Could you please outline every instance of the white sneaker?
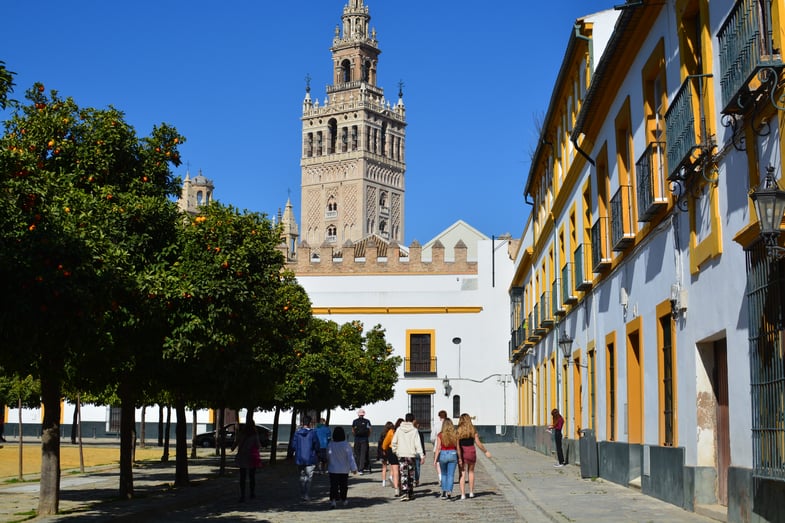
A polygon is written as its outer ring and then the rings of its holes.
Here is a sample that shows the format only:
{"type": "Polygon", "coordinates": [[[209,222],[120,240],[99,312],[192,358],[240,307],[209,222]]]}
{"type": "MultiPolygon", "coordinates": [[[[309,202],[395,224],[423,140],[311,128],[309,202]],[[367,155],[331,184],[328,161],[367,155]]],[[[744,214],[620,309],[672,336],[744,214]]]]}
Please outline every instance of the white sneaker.
{"type": "Polygon", "coordinates": [[[564,464],[558,463],[556,464],[554,464],[555,469],[556,468],[559,468],[564,467],[564,464]]]}
{"type": "Polygon", "coordinates": [[[382,482],[382,487],[385,487],[386,485],[386,480],[383,479],[382,482]]]}
{"type": "Polygon", "coordinates": [[[473,492],[469,494],[469,498],[473,498],[475,497],[473,492]]]}
{"type": "Polygon", "coordinates": [[[358,475],[363,475],[363,471],[361,469],[358,473],[358,475]]]}
{"type": "Polygon", "coordinates": [[[466,496],[465,495],[461,495],[460,498],[460,500],[465,500],[466,498],[466,496]]]}

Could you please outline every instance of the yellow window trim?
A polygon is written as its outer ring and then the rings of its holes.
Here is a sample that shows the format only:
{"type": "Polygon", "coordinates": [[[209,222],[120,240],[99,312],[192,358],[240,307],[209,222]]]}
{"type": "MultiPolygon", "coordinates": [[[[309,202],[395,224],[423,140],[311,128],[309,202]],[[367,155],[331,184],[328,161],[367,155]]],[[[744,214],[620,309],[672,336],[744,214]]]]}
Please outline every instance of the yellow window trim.
{"type": "Polygon", "coordinates": [[[411,307],[312,307],[312,313],[316,315],[345,314],[350,314],[354,315],[361,314],[475,314],[483,311],[483,307],[479,306],[473,306],[457,307],[453,306],[435,307],[419,307],[413,306],[411,307]]]}
{"type": "Polygon", "coordinates": [[[435,394],[436,391],[435,388],[414,388],[410,389],[406,389],[406,394],[411,395],[431,394],[435,394]]]}
{"type": "MultiPolygon", "coordinates": [[[[669,300],[665,300],[656,306],[657,337],[658,363],[658,389],[659,405],[658,410],[659,432],[659,441],[662,445],[665,440],[665,422],[663,408],[665,401],[665,393],[662,383],[664,372],[664,361],[662,357],[661,352],[664,337],[662,331],[660,319],[671,314],[671,304],[669,300]]],[[[674,321],[669,322],[671,333],[672,376],[671,377],[673,385],[672,397],[673,413],[673,446],[678,447],[678,380],[677,378],[678,368],[676,344],[676,335],[674,321]]]]}

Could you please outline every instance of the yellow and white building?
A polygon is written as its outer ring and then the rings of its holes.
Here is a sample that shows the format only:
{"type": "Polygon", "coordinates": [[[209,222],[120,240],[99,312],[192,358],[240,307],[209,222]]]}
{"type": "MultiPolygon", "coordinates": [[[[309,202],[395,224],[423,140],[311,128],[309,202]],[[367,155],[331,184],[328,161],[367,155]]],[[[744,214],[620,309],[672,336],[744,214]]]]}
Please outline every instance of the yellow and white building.
{"type": "Polygon", "coordinates": [[[588,475],[598,475],[691,510],[719,511],[730,521],[782,521],[785,489],[785,376],[782,345],[783,314],[782,261],[764,248],[750,191],[758,186],[769,169],[778,181],[782,174],[783,68],[783,1],[633,0],[575,21],[526,182],[525,195],[533,207],[517,252],[511,289],[511,364],[520,385],[521,442],[526,446],[549,452],[549,436],[544,430],[553,407],[565,416],[568,455],[588,475]]]}

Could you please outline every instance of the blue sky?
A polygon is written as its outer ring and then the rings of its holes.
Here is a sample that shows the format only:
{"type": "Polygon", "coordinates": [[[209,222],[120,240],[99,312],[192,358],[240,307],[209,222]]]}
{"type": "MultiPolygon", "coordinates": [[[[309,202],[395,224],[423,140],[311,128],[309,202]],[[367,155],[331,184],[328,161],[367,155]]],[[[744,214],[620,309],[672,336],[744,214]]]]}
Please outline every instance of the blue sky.
{"type": "MultiPolygon", "coordinates": [[[[215,182],[215,199],[240,208],[275,215],[290,195],[298,220],[300,211],[301,116],[306,74],[311,76],[312,96],[323,102],[326,85],[332,81],[330,46],[346,0],[253,1],[155,0],[113,1],[5,0],[0,35],[0,59],[17,74],[14,98],[22,99],[25,90],[38,80],[84,107],[117,107],[142,137],[157,123],[173,124],[188,141],[180,147],[184,164],[175,172],[182,177],[200,172],[215,182]]],[[[557,2],[530,2],[525,0],[425,2],[421,0],[366,0],[382,53],[378,64],[378,82],[392,104],[397,100],[398,82],[402,79],[407,113],[405,243],[426,242],[460,218],[487,235],[521,234],[530,209],[522,195],[536,138],[536,122],[542,120],[575,18],[613,7],[622,0],[564,0],[557,2]]]]}

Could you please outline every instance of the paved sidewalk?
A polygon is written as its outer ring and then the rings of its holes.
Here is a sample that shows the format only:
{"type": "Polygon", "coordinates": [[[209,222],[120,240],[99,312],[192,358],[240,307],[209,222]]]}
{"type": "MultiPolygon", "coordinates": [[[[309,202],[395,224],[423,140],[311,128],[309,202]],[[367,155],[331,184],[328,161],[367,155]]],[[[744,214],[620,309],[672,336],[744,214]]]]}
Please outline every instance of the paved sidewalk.
{"type": "MultiPolygon", "coordinates": [[[[553,468],[553,459],[514,444],[498,443],[487,445],[493,456],[490,460],[480,455],[476,473],[475,499],[442,501],[429,448],[419,487],[412,502],[400,502],[390,487],[382,487],[379,466],[370,474],[350,476],[349,505],[331,510],[328,505],[329,481],[326,475],[315,475],[310,502],[299,500],[296,467],[287,462],[265,467],[257,473],[257,498],[243,503],[238,502],[236,469],[229,467],[225,477],[217,477],[217,458],[207,455],[189,463],[189,471],[192,487],[173,489],[174,463],[146,463],[134,469],[136,498],[129,501],[117,500],[118,470],[114,467],[93,470],[83,475],[64,474],[61,483],[61,515],[34,520],[48,522],[69,521],[187,522],[214,519],[230,521],[307,522],[330,520],[336,522],[364,520],[383,522],[402,518],[411,522],[451,519],[492,522],[670,522],[710,522],[714,521],[606,481],[581,479],[578,467],[553,468]]],[[[0,521],[24,521],[37,506],[38,483],[0,486],[0,521]]],[[[453,494],[460,493],[456,483],[453,494]]]]}

